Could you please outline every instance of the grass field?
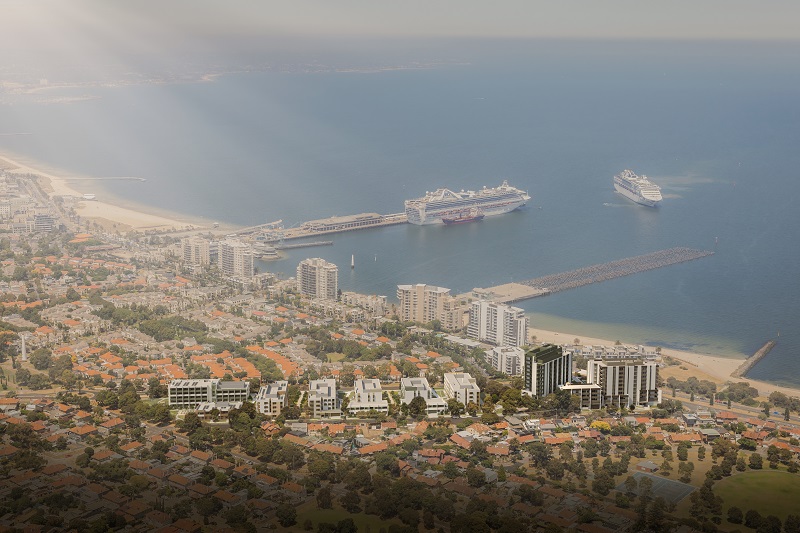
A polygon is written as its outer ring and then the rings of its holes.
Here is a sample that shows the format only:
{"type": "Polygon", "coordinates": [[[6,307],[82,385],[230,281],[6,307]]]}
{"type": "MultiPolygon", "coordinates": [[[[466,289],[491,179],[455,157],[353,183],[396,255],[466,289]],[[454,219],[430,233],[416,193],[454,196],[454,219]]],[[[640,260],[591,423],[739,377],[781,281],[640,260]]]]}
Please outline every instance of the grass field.
{"type": "Polygon", "coordinates": [[[345,354],[341,353],[329,353],[327,354],[328,362],[334,363],[332,362],[338,362],[343,360],[346,358],[345,354]]]}
{"type": "Polygon", "coordinates": [[[377,516],[360,513],[355,515],[351,515],[345,510],[335,505],[332,509],[320,509],[316,506],[316,502],[310,501],[297,507],[297,523],[294,527],[299,530],[304,524],[306,520],[311,520],[313,524],[313,530],[317,530],[317,525],[321,522],[336,524],[341,520],[348,518],[352,518],[359,531],[370,531],[373,533],[378,533],[382,527],[387,529],[392,524],[402,524],[398,519],[382,520],[377,516]]]}
{"type": "Polygon", "coordinates": [[[789,513],[797,514],[800,504],[797,499],[800,494],[800,475],[792,474],[786,472],[765,470],[763,471],[749,471],[718,481],[714,488],[714,492],[723,498],[724,513],[727,513],[727,509],[733,506],[739,507],[743,512],[753,509],[758,511],[762,516],[774,515],[784,520],[789,513]]]}

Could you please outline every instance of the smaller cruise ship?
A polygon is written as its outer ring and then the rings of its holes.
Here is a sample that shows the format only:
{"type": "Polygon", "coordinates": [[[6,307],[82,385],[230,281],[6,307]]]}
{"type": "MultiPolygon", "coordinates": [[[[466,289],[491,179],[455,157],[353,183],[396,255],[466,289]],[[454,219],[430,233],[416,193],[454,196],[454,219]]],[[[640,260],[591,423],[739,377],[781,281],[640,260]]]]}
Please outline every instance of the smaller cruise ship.
{"type": "Polygon", "coordinates": [[[615,190],[627,198],[639,204],[651,207],[655,207],[661,202],[662,198],[660,187],[647,179],[646,175],[638,176],[631,170],[627,169],[622,172],[614,176],[614,184],[615,190]]]}

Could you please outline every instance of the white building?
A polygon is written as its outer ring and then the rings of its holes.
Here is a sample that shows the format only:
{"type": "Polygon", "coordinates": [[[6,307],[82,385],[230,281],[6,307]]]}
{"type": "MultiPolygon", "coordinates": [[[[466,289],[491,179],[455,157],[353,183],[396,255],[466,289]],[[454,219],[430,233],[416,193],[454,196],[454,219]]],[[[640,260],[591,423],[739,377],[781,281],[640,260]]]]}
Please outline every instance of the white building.
{"type": "Polygon", "coordinates": [[[249,244],[236,240],[228,239],[220,242],[218,249],[218,262],[219,268],[223,275],[242,278],[249,278],[253,276],[253,252],[252,248],[249,244]]]}
{"type": "Polygon", "coordinates": [[[523,309],[484,300],[472,302],[469,312],[469,319],[467,333],[469,337],[500,346],[512,346],[519,347],[527,344],[527,338],[528,320],[523,309]]]}
{"type": "Polygon", "coordinates": [[[593,409],[591,410],[601,409],[604,405],[602,396],[600,386],[596,384],[576,384],[570,383],[562,386],[561,389],[570,392],[572,396],[580,398],[580,407],[583,409],[593,409]]]}
{"type": "Polygon", "coordinates": [[[467,373],[444,373],[444,391],[445,397],[454,399],[465,406],[472,402],[480,407],[480,390],[476,383],[476,379],[467,373]]]}
{"type": "Polygon", "coordinates": [[[572,356],[571,352],[564,353],[559,345],[546,344],[540,347],[527,351],[524,356],[524,367],[523,372],[524,386],[523,393],[538,397],[546,396],[559,390],[561,386],[571,382],[572,378],[572,356]]]}
{"type": "Polygon", "coordinates": [[[279,415],[284,408],[288,407],[288,381],[279,381],[267,384],[261,387],[255,399],[255,405],[257,412],[269,416],[275,417],[279,415]]]}
{"type": "Polygon", "coordinates": [[[183,261],[188,264],[193,265],[209,265],[211,262],[210,241],[204,237],[198,236],[193,236],[182,239],[181,244],[183,261]]]}
{"type": "Polygon", "coordinates": [[[388,413],[388,401],[383,398],[383,392],[379,379],[357,379],[354,383],[354,389],[349,403],[347,409],[352,412],[364,412],[372,410],[382,413],[388,413]]]}
{"type": "Polygon", "coordinates": [[[305,295],[324,300],[337,300],[338,296],[338,267],[334,264],[326,261],[320,258],[309,258],[300,262],[296,271],[296,280],[298,292],[305,295]]]}
{"type": "Polygon", "coordinates": [[[382,317],[386,315],[387,309],[387,297],[379,295],[366,295],[353,292],[343,292],[341,298],[342,303],[348,305],[358,307],[367,311],[371,317],[382,317]]]}
{"type": "Polygon", "coordinates": [[[496,370],[510,376],[520,375],[522,372],[522,363],[524,359],[524,349],[519,347],[507,346],[498,346],[486,352],[486,358],[488,363],[496,370]]]}
{"type": "Polygon", "coordinates": [[[620,407],[643,406],[652,406],[661,402],[661,390],[657,387],[658,366],[656,362],[638,358],[609,360],[588,360],[587,371],[587,384],[599,384],[604,405],[620,407]]]}
{"type": "Polygon", "coordinates": [[[418,378],[401,378],[401,385],[400,396],[402,404],[409,404],[415,397],[422,397],[425,401],[427,406],[426,411],[428,415],[438,415],[445,411],[447,407],[446,401],[438,396],[434,389],[431,388],[426,378],[416,377],[418,378]]]}
{"type": "Polygon", "coordinates": [[[464,306],[456,299],[450,295],[450,289],[422,284],[414,285],[398,285],[397,292],[397,297],[399,301],[398,314],[402,321],[411,321],[424,324],[438,320],[444,329],[451,330],[460,329],[463,325],[464,306]]]}
{"type": "Polygon", "coordinates": [[[250,394],[250,383],[246,381],[223,381],[219,379],[198,379],[192,380],[172,380],[168,387],[168,399],[170,407],[185,408],[193,408],[202,403],[227,402],[231,403],[248,401],[250,394]]]}
{"type": "Polygon", "coordinates": [[[312,411],[312,416],[317,417],[324,417],[337,416],[341,415],[341,411],[337,393],[336,382],[333,378],[318,380],[312,380],[309,385],[308,400],[308,405],[312,411]]]}

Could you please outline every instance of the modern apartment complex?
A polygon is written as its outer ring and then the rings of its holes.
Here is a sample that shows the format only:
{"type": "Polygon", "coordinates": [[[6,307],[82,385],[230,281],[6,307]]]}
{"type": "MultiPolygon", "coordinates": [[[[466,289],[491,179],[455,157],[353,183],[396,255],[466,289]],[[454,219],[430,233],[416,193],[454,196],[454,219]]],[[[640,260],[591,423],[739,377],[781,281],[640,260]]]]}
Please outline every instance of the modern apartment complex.
{"type": "Polygon", "coordinates": [[[426,411],[428,415],[435,415],[440,414],[446,410],[447,406],[445,400],[438,396],[435,390],[431,388],[426,378],[417,377],[417,378],[401,378],[400,402],[404,404],[409,404],[415,397],[421,397],[425,400],[427,407],[426,411]]]}
{"type": "Polygon", "coordinates": [[[296,277],[297,289],[301,294],[324,300],[337,300],[338,296],[338,267],[334,264],[326,261],[320,258],[309,258],[300,262],[296,271],[296,277]]]}
{"type": "Polygon", "coordinates": [[[317,417],[322,417],[341,416],[341,411],[337,393],[336,381],[332,378],[318,380],[312,380],[309,385],[308,398],[308,405],[312,411],[312,416],[317,417]]]}
{"type": "Polygon", "coordinates": [[[472,402],[480,407],[480,390],[476,383],[476,379],[467,373],[444,373],[444,393],[447,398],[455,399],[465,406],[472,402]]]}
{"type": "Polygon", "coordinates": [[[168,387],[168,399],[170,407],[178,408],[193,409],[202,403],[227,402],[231,403],[248,401],[250,394],[250,383],[246,381],[223,381],[219,379],[198,379],[190,380],[172,380],[168,387]]]}
{"type": "Polygon", "coordinates": [[[498,346],[486,352],[486,358],[488,363],[496,370],[510,376],[520,375],[522,372],[522,364],[525,352],[523,348],[511,346],[498,346]]]}
{"type": "Polygon", "coordinates": [[[523,392],[535,397],[542,397],[558,391],[560,386],[570,383],[572,376],[572,356],[570,352],[564,353],[561,347],[550,344],[547,344],[527,351],[524,356],[524,367],[523,371],[524,385],[523,392]]]}
{"type": "Polygon", "coordinates": [[[255,398],[255,405],[257,412],[269,416],[275,417],[279,415],[284,408],[288,407],[288,397],[287,393],[288,387],[288,381],[278,381],[276,382],[267,384],[262,386],[255,398]]]}
{"type": "Polygon", "coordinates": [[[354,383],[354,390],[347,408],[350,412],[363,412],[372,410],[382,413],[388,413],[388,401],[383,398],[383,393],[380,380],[376,379],[357,379],[354,383]]]}
{"type": "Polygon", "coordinates": [[[195,265],[210,265],[211,261],[211,244],[208,239],[198,236],[193,236],[182,239],[181,243],[183,260],[186,264],[195,265]]]}
{"type": "Polygon", "coordinates": [[[500,346],[510,346],[519,347],[527,344],[527,338],[528,320],[523,309],[489,301],[480,300],[472,303],[469,312],[469,318],[467,333],[469,337],[500,346]]]}
{"type": "Polygon", "coordinates": [[[398,285],[397,292],[397,297],[399,301],[398,314],[402,321],[411,321],[423,324],[438,320],[444,329],[455,330],[462,328],[462,319],[464,312],[464,307],[457,299],[450,295],[450,289],[422,284],[414,285],[398,285]]]}
{"type": "Polygon", "coordinates": [[[594,359],[588,361],[587,374],[587,384],[599,384],[604,406],[628,407],[635,406],[652,406],[661,402],[661,390],[657,387],[658,366],[656,362],[638,358],[603,360],[594,359]]]}
{"type": "Polygon", "coordinates": [[[231,239],[227,239],[219,242],[218,255],[218,265],[221,272],[226,276],[244,278],[249,278],[253,276],[253,251],[250,245],[241,241],[231,239]]]}

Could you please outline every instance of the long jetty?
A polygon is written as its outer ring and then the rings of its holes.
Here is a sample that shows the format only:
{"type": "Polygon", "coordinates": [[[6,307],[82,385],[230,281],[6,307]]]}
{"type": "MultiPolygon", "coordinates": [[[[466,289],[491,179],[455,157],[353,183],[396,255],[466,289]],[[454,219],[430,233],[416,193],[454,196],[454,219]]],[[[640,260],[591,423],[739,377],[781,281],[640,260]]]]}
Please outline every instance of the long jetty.
{"type": "Polygon", "coordinates": [[[482,289],[472,289],[475,293],[484,295],[497,302],[508,303],[545,295],[586,285],[693,260],[711,255],[715,252],[676,247],[647,254],[582,268],[562,273],[549,275],[523,281],[482,289]]]}
{"type": "Polygon", "coordinates": [[[752,368],[755,364],[766,356],[772,349],[775,345],[777,341],[770,340],[761,347],[757,352],[742,363],[731,375],[732,377],[739,378],[744,377],[752,368]]]}

